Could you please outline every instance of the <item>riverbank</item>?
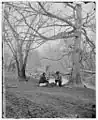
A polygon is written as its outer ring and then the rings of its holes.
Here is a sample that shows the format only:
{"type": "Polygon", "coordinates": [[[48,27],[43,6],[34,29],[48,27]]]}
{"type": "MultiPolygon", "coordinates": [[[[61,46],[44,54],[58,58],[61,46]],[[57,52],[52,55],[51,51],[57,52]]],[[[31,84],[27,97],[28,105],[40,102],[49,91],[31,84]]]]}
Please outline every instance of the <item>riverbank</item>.
{"type": "Polygon", "coordinates": [[[79,88],[75,87],[71,88],[65,87],[60,87],[56,86],[52,87],[38,87],[38,82],[37,80],[32,78],[30,81],[26,82],[16,82],[14,76],[11,80],[11,77],[6,77],[5,83],[4,83],[6,87],[4,92],[5,100],[6,100],[5,107],[5,117],[8,118],[78,118],[76,117],[83,118],[95,118],[96,110],[95,108],[96,104],[96,95],[95,90],[94,90],[87,88],[79,88]]]}

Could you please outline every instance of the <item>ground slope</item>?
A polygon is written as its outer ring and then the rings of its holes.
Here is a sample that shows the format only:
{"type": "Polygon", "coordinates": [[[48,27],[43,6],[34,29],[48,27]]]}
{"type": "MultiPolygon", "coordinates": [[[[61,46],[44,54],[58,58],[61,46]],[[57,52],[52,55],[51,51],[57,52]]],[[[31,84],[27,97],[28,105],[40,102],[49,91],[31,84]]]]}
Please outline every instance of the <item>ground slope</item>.
{"type": "Polygon", "coordinates": [[[34,79],[26,83],[27,82],[21,82],[16,84],[15,82],[12,82],[14,78],[15,77],[11,78],[13,79],[6,77],[5,86],[6,84],[6,89],[4,93],[5,94],[6,102],[5,108],[6,112],[5,113],[5,117],[10,118],[72,118],[78,117],[83,118],[90,118],[95,117],[96,110],[95,109],[96,102],[95,99],[95,90],[90,89],[86,88],[80,88],[56,87],[38,87],[38,81],[34,79]],[[93,109],[92,107],[93,105],[93,109]]]}

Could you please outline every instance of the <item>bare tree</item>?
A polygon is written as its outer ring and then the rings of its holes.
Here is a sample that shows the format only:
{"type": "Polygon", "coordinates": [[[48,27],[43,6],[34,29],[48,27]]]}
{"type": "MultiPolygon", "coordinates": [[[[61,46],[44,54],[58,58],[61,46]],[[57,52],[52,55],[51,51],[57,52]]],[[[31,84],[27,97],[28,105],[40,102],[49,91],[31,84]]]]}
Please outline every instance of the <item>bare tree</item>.
{"type": "MultiPolygon", "coordinates": [[[[86,3],[74,3],[62,2],[63,6],[64,5],[63,13],[60,11],[52,12],[53,8],[51,8],[51,3],[52,5],[61,4],[54,2],[55,3],[49,2],[14,2],[6,3],[6,6],[4,10],[4,20],[6,24],[2,26],[7,26],[7,29],[4,29],[5,36],[4,39],[9,46],[12,51],[16,61],[18,70],[18,75],[23,77],[24,76],[27,58],[28,55],[30,50],[32,50],[31,46],[37,44],[36,48],[48,41],[51,41],[60,39],[65,41],[68,39],[72,39],[74,42],[73,46],[69,48],[71,48],[71,53],[69,50],[70,55],[71,55],[73,65],[72,66],[72,75],[69,84],[73,84],[82,86],[81,78],[80,74],[81,54],[82,56],[81,44],[85,41],[90,48],[90,52],[91,50],[94,55],[95,53],[95,41],[91,39],[89,35],[88,34],[88,30],[89,30],[94,33],[95,33],[95,6],[84,18],[82,15],[82,11],[83,5],[86,3]],[[66,15],[64,12],[68,7],[71,11],[70,15],[66,15]],[[21,28],[22,29],[26,28],[26,31],[18,32],[17,26],[21,28]],[[15,42],[14,45],[16,42],[16,46],[15,48],[12,44],[13,38],[15,42]],[[12,16],[14,20],[16,20],[14,23],[10,20],[11,18],[12,16]],[[14,14],[17,13],[15,17],[12,13],[14,12],[14,14]],[[8,30],[10,31],[10,35],[9,37],[8,30]],[[54,29],[57,29],[57,32],[54,31],[54,29]],[[16,17],[18,16],[19,18],[16,17]],[[16,23],[15,25],[13,24],[16,23]]],[[[64,58],[64,56],[69,55],[69,54],[65,54],[56,60],[60,60],[64,58]]],[[[96,3],[91,3],[94,4],[96,3]]]]}
{"type": "MultiPolygon", "coordinates": [[[[86,3],[61,3],[65,5],[65,8],[68,7],[72,9],[73,12],[74,13],[69,16],[67,16],[63,17],[57,14],[55,14],[46,9],[46,4],[38,2],[39,5],[41,9],[40,11],[32,7],[32,3],[29,3],[29,5],[35,12],[43,15],[44,16],[48,17],[52,19],[56,19],[56,20],[61,22],[61,24],[54,24],[53,21],[51,25],[47,25],[46,27],[51,27],[56,26],[54,27],[61,26],[59,27],[63,26],[65,29],[65,31],[61,32],[61,31],[54,35],[49,37],[45,37],[47,36],[41,34],[36,31],[35,32],[42,38],[48,40],[53,40],[62,39],[73,38],[74,42],[72,53],[72,64],[73,62],[72,71],[72,75],[70,80],[68,84],[76,85],[80,86],[84,86],[82,84],[80,73],[80,69],[81,53],[82,53],[81,46],[81,41],[82,43],[85,38],[85,40],[89,45],[91,52],[92,50],[95,55],[95,41],[90,39],[88,36],[88,30],[92,31],[90,32],[95,32],[95,27],[94,29],[95,23],[95,6],[88,14],[87,12],[87,16],[83,18],[82,13],[82,6],[86,3]],[[82,35],[84,38],[82,41],[82,35]]],[[[60,58],[55,60],[54,61],[62,59],[64,56],[64,55],[60,58]]],[[[49,60],[54,60],[53,59],[50,58],[51,59],[49,60]]],[[[49,58],[45,58],[45,59],[49,59],[49,58]]],[[[96,3],[91,3],[94,4],[96,3]]],[[[53,4],[55,4],[54,2],[53,4]]],[[[59,2],[58,4],[60,4],[59,2]]]]}
{"type": "Polygon", "coordinates": [[[29,51],[37,48],[41,45],[45,43],[45,40],[44,43],[41,39],[37,39],[37,36],[35,35],[33,35],[35,31],[32,31],[31,26],[32,26],[37,29],[37,32],[40,29],[43,24],[45,24],[45,21],[42,21],[42,18],[39,19],[39,15],[37,14],[31,13],[27,11],[25,11],[26,3],[24,4],[20,2],[5,2],[3,5],[3,39],[9,47],[10,48],[16,62],[17,69],[18,75],[21,78],[26,78],[25,72],[27,60],[29,53],[29,51]],[[29,24],[30,25],[29,27],[25,24],[29,24]],[[27,23],[27,18],[28,20],[29,23],[27,23]]]}

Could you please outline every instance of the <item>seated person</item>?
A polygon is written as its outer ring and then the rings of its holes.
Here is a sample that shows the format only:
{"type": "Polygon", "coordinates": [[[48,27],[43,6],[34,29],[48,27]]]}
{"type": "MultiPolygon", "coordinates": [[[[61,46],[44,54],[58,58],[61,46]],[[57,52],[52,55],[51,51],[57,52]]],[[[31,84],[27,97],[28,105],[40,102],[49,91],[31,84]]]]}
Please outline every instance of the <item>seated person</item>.
{"type": "Polygon", "coordinates": [[[39,84],[43,83],[47,83],[45,84],[46,86],[49,82],[47,80],[45,75],[47,74],[43,73],[40,78],[39,83],[39,84]]]}
{"type": "Polygon", "coordinates": [[[58,70],[55,75],[55,84],[57,85],[58,82],[59,86],[63,85],[62,84],[62,78],[58,70]]]}

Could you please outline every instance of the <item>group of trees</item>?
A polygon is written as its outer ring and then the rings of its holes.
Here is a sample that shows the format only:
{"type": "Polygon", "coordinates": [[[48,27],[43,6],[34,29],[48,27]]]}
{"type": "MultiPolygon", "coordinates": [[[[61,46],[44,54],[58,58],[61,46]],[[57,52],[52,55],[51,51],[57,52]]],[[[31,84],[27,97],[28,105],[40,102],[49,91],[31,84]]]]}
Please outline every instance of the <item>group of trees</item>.
{"type": "MultiPolygon", "coordinates": [[[[95,36],[96,29],[95,12],[95,8],[96,6],[94,2],[80,2],[82,3],[74,2],[28,2],[24,1],[26,2],[6,2],[2,3],[3,13],[3,18],[2,22],[3,26],[3,33],[2,37],[3,41],[4,42],[8,45],[11,51],[16,62],[17,69],[19,77],[26,78],[25,72],[28,56],[30,51],[36,49],[45,43],[49,41],[53,41],[62,40],[65,42],[65,47],[67,43],[66,41],[71,39],[72,43],[73,44],[68,45],[62,56],[56,60],[61,60],[64,56],[71,56],[72,68],[71,75],[71,79],[69,80],[69,84],[82,85],[81,77],[80,73],[81,69],[87,69],[87,64],[89,59],[91,63],[93,62],[92,66],[94,66],[95,62],[95,53],[96,55],[95,48],[95,38],[90,36],[90,33],[93,33],[95,36]],[[90,4],[92,5],[91,10],[84,15],[83,12],[83,6],[85,6],[85,4],[90,4]],[[56,8],[53,6],[57,6],[56,8]]],[[[90,70],[89,67],[88,70],[90,70]]]]}

